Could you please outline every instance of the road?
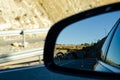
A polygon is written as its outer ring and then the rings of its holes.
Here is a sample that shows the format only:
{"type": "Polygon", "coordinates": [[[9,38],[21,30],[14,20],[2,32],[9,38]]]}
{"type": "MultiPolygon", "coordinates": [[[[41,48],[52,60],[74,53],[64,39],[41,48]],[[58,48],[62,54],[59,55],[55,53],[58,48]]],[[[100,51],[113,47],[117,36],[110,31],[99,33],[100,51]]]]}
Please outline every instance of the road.
{"type": "Polygon", "coordinates": [[[64,60],[56,63],[60,66],[63,66],[68,68],[72,68],[84,70],[93,70],[94,66],[96,62],[96,60],[91,58],[87,58],[89,59],[78,59],[64,60]]]}
{"type": "Polygon", "coordinates": [[[44,67],[44,65],[41,66],[41,65],[37,66],[36,66],[24,68],[16,69],[4,71],[0,71],[0,80],[95,80],[93,79],[79,77],[70,76],[66,75],[59,74],[51,72],[44,67]]]}

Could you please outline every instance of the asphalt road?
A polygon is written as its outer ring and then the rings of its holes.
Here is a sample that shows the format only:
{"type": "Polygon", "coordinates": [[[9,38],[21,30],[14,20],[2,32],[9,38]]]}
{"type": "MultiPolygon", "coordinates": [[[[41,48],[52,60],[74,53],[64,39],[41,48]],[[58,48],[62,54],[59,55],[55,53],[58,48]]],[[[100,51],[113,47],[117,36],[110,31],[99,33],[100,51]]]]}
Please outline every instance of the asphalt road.
{"type": "Polygon", "coordinates": [[[94,66],[96,62],[96,60],[94,59],[89,59],[91,58],[87,59],[78,59],[64,60],[62,62],[62,60],[59,62],[57,62],[57,65],[62,66],[69,68],[73,68],[83,70],[88,70],[93,71],[94,66]]]}
{"type": "Polygon", "coordinates": [[[66,75],[59,74],[48,71],[44,66],[43,64],[42,66],[38,66],[23,68],[10,70],[4,71],[0,71],[0,80],[95,80],[93,79],[79,77],[70,76],[66,75]]]}

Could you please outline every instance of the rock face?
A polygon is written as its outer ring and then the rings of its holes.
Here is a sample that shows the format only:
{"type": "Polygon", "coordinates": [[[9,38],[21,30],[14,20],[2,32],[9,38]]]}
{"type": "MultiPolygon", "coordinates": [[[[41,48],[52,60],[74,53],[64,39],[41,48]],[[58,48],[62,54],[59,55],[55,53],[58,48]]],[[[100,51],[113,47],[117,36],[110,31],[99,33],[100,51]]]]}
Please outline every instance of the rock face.
{"type": "Polygon", "coordinates": [[[45,27],[49,27],[53,24],[61,19],[84,10],[98,6],[105,4],[116,2],[120,1],[120,0],[0,0],[0,30],[20,29],[29,29],[45,27]]]}

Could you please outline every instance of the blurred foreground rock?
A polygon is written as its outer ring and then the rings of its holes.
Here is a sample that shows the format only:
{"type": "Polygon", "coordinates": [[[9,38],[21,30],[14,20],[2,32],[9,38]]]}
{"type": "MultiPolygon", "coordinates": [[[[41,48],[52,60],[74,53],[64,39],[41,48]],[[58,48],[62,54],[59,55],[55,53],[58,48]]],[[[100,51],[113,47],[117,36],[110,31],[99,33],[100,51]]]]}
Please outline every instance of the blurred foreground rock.
{"type": "Polygon", "coordinates": [[[45,27],[50,27],[56,22],[66,17],[79,12],[95,7],[106,4],[109,4],[115,2],[120,2],[120,0],[0,0],[0,30],[23,29],[29,29],[45,27]]]}
{"type": "Polygon", "coordinates": [[[29,43],[27,42],[25,42],[25,44],[19,42],[15,42],[11,44],[13,47],[27,47],[29,43]]]}

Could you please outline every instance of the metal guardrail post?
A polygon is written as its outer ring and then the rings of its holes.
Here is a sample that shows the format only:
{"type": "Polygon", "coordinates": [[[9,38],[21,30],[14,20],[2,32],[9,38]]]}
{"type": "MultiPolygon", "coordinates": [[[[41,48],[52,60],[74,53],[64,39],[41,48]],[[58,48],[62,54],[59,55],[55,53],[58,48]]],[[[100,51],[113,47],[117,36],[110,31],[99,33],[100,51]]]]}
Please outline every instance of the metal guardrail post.
{"type": "Polygon", "coordinates": [[[39,57],[39,64],[41,64],[41,54],[39,57]]]}
{"type": "Polygon", "coordinates": [[[26,43],[25,34],[25,30],[22,30],[23,40],[23,47],[25,48],[26,47],[26,43]]]}
{"type": "Polygon", "coordinates": [[[25,41],[26,43],[25,34],[25,30],[23,30],[23,45],[24,49],[26,46],[25,41]]]}

